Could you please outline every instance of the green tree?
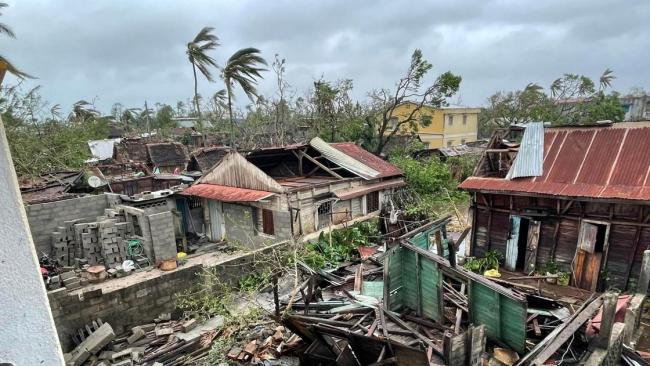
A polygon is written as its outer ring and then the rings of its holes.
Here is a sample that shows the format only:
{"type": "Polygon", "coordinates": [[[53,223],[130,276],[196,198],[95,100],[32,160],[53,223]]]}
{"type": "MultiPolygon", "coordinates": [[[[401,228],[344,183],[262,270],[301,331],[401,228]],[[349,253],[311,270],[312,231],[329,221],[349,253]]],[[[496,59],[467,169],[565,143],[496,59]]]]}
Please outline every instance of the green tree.
{"type": "Polygon", "coordinates": [[[416,48],[411,57],[411,61],[406,73],[397,83],[394,91],[386,89],[374,91],[370,94],[373,106],[375,117],[368,120],[368,128],[377,129],[376,139],[373,150],[377,154],[381,154],[388,143],[395,135],[406,130],[416,132],[419,124],[426,126],[431,123],[430,118],[418,118],[419,111],[426,105],[437,107],[443,106],[447,99],[458,91],[462,78],[450,72],[446,72],[438,76],[432,85],[423,86],[425,77],[433,67],[423,56],[422,51],[416,48]],[[399,105],[407,102],[413,103],[414,107],[409,115],[404,118],[398,119],[394,112],[399,105]]]}
{"type": "Polygon", "coordinates": [[[234,98],[233,90],[236,85],[240,87],[251,101],[258,97],[257,86],[257,80],[262,78],[261,72],[266,71],[262,66],[268,65],[265,60],[260,56],[260,50],[250,47],[236,51],[228,60],[222,71],[222,78],[226,85],[228,109],[231,126],[230,144],[234,147],[234,141],[235,123],[232,111],[232,101],[234,98]]]}
{"type": "Polygon", "coordinates": [[[214,80],[210,68],[213,67],[217,68],[218,67],[215,60],[207,52],[214,50],[220,45],[218,37],[212,33],[215,28],[209,27],[204,27],[195,37],[192,41],[187,44],[186,54],[192,66],[194,81],[194,102],[199,121],[199,127],[201,127],[201,115],[198,89],[197,68],[208,81],[213,82],[214,80]]]}

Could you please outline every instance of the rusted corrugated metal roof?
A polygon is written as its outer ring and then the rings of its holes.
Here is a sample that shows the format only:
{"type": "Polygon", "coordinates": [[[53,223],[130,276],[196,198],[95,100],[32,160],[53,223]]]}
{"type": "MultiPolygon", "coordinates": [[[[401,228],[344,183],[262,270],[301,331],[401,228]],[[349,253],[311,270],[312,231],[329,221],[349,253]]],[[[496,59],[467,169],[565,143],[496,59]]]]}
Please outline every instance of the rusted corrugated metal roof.
{"type": "Polygon", "coordinates": [[[365,165],[380,173],[372,178],[380,178],[400,175],[404,175],[400,169],[386,161],[369,152],[352,142],[344,142],[342,143],[331,143],[330,146],[365,165]]]}
{"type": "Polygon", "coordinates": [[[650,200],[650,128],[619,128],[609,127],[603,128],[548,129],[545,133],[544,169],[543,176],[510,180],[500,178],[478,177],[471,177],[464,181],[459,187],[466,190],[497,192],[522,192],[571,197],[584,197],[608,199],[650,200]]]}
{"type": "Polygon", "coordinates": [[[216,200],[224,202],[256,202],[275,194],[271,192],[224,186],[205,183],[200,183],[192,186],[179,193],[188,196],[193,196],[216,200]]]}

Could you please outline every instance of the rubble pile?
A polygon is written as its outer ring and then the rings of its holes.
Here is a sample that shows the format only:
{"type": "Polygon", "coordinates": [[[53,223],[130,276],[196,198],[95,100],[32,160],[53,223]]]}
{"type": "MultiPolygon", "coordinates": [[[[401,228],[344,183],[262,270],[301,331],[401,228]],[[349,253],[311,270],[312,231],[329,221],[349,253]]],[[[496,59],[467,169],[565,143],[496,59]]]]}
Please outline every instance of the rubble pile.
{"type": "Polygon", "coordinates": [[[109,323],[94,322],[94,330],[86,336],[80,333],[83,338],[76,348],[65,356],[67,366],[131,366],[135,365],[150,366],[172,366],[195,365],[208,354],[215,339],[221,332],[222,319],[214,318],[200,325],[196,319],[178,320],[171,320],[171,314],[163,314],[152,323],[144,324],[132,328],[130,332],[117,337],[109,323]]]}

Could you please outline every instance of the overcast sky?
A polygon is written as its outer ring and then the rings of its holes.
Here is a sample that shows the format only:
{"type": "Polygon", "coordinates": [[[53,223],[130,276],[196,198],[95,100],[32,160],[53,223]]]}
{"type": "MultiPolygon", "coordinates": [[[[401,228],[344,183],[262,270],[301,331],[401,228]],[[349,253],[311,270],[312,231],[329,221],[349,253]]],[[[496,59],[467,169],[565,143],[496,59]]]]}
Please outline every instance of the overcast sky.
{"type": "MultiPolygon", "coordinates": [[[[161,1],[5,0],[10,4],[0,19],[14,29],[18,39],[0,38],[2,54],[25,71],[38,77],[26,85],[43,85],[42,93],[50,104],[60,103],[65,109],[79,99],[95,99],[100,110],[108,112],[113,103],[120,102],[129,107],[143,105],[144,101],[171,103],[190,98],[193,91],[192,71],[185,54],[185,46],[203,26],[213,26],[223,45],[212,55],[222,64],[236,49],[251,46],[259,48],[270,64],[276,52],[287,59],[287,79],[300,96],[321,76],[329,80],[348,78],[354,79],[355,98],[364,98],[370,89],[391,88],[407,67],[410,55],[415,48],[421,48],[437,74],[449,70],[462,76],[461,92],[450,102],[482,106],[488,96],[498,90],[511,90],[523,87],[531,81],[546,86],[564,72],[583,73],[596,79],[608,67],[616,71],[615,89],[625,91],[634,86],[650,88],[650,0],[607,1],[586,0],[582,1],[441,1],[437,2],[367,1],[161,1]]],[[[209,95],[224,87],[221,82],[211,83],[201,79],[200,94],[209,95]]],[[[259,89],[268,97],[274,93],[273,73],[268,72],[259,89]]],[[[238,103],[243,106],[247,99],[240,97],[238,103]]],[[[4,83],[12,83],[15,79],[7,77],[4,83]]]]}

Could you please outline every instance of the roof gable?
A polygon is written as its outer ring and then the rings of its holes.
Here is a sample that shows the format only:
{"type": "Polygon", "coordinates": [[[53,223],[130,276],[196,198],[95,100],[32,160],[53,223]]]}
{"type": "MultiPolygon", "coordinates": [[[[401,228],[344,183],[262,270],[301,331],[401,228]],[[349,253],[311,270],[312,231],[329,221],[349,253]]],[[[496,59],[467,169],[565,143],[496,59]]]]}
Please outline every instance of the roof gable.
{"type": "Polygon", "coordinates": [[[163,143],[151,143],[146,145],[150,160],[153,165],[161,166],[182,165],[186,164],[189,160],[185,146],[179,143],[173,142],[167,142],[163,143]]]}
{"type": "Polygon", "coordinates": [[[284,188],[272,178],[257,167],[248,161],[240,154],[235,151],[230,151],[227,155],[222,158],[220,162],[207,171],[198,181],[200,183],[205,183],[263,191],[278,193],[284,192],[284,188]]]}

